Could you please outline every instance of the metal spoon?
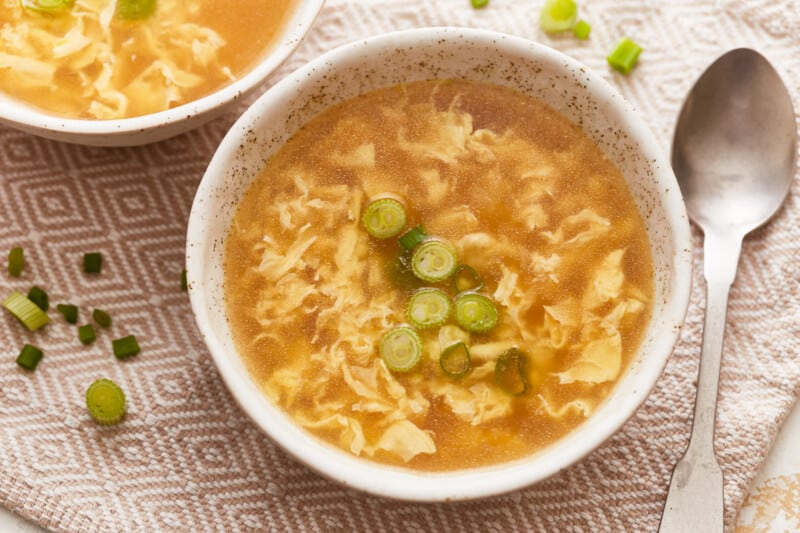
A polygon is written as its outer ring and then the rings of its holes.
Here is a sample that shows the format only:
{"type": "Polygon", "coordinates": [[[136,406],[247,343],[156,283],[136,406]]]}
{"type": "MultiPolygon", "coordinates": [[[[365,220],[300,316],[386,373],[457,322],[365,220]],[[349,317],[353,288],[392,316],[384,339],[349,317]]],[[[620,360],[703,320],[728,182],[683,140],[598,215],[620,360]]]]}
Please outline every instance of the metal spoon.
{"type": "Polygon", "coordinates": [[[723,476],[714,453],[713,438],[720,367],[729,290],[735,278],[743,237],[768,221],[781,205],[790,187],[795,167],[797,132],[794,113],[789,94],[777,73],[762,55],[744,47],[724,54],[705,71],[690,92],[680,113],[673,142],[672,163],[691,218],[704,232],[704,276],[707,282],[707,296],[698,385],[691,440],[684,456],[675,467],[659,529],[660,533],[723,532],[723,476]]]}

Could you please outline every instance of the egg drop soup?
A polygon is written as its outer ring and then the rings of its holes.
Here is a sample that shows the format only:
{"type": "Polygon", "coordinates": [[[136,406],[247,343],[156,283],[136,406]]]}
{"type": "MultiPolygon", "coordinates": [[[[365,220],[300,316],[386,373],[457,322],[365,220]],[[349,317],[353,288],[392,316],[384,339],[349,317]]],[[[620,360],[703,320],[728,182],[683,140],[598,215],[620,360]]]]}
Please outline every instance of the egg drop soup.
{"type": "Polygon", "coordinates": [[[646,229],[622,174],[584,133],[551,108],[514,90],[473,81],[427,81],[378,90],[343,102],[312,119],[272,157],[242,199],[227,237],[224,263],[226,308],[236,347],[262,392],[301,426],[319,438],[365,459],[421,470],[440,471],[477,467],[522,458],[552,443],[586,420],[606,398],[638,350],[652,311],[653,267],[646,229]],[[483,297],[498,313],[487,331],[470,331],[455,310],[433,327],[419,327],[407,307],[415,293],[436,289],[454,304],[461,290],[483,297]],[[452,249],[459,264],[468,265],[455,277],[433,283],[416,277],[399,239],[415,226],[452,249]],[[398,237],[376,238],[366,230],[364,211],[373,199],[387,196],[400,201],[408,219],[398,237]],[[410,369],[392,369],[382,355],[381,343],[399,327],[420,339],[421,359],[410,369]],[[470,358],[468,371],[447,372],[442,354],[454,345],[470,358]]]}
{"type": "Polygon", "coordinates": [[[165,110],[203,97],[234,81],[248,71],[273,47],[275,39],[289,18],[296,2],[284,0],[239,0],[228,2],[204,0],[0,0],[0,92],[48,113],[70,118],[93,119],[115,119],[133,117],[165,110]]]}

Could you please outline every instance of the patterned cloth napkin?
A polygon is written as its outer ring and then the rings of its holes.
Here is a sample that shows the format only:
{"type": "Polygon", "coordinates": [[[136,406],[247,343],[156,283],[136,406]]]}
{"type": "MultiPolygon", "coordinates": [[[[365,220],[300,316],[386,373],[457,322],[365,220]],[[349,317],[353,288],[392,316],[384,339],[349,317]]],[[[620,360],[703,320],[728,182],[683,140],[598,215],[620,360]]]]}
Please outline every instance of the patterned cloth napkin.
{"type": "MultiPolygon", "coordinates": [[[[138,148],[100,149],[54,143],[0,126],[0,253],[22,245],[29,263],[21,279],[0,272],[0,295],[38,285],[48,290],[52,301],[79,304],[83,324],[94,307],[109,311],[115,322],[91,347],[78,344],[74,327],[59,319],[32,336],[5,312],[0,322],[0,503],[56,531],[613,531],[651,531],[657,528],[671,472],[688,441],[698,362],[704,294],[699,251],[691,307],[677,347],[652,395],[620,432],[578,465],[528,489],[481,501],[433,505],[407,504],[371,497],[338,486],[290,459],[249,422],[226,391],[194,326],[187,296],[180,288],[185,229],[193,193],[216,146],[241,109],[198,130],[164,142],[138,148]],[[130,411],[123,425],[101,429],[88,419],[82,400],[87,385],[100,377],[111,377],[127,391],[130,411]],[[13,360],[26,341],[44,348],[46,356],[34,374],[18,369],[13,360]],[[135,333],[143,349],[137,357],[120,363],[111,355],[111,339],[135,333]],[[82,254],[101,251],[106,262],[99,276],[82,273],[82,254]]],[[[594,27],[588,41],[543,35],[537,24],[541,0],[494,0],[483,10],[472,10],[469,0],[410,1],[406,0],[330,0],[311,33],[273,80],[337,45],[390,30],[437,25],[459,25],[497,30],[543,42],[577,58],[605,77],[638,107],[667,151],[681,101],[702,70],[725,50],[748,45],[766,54],[791,88],[795,109],[800,110],[800,7],[792,0],[583,0],[580,14],[594,27]],[[629,35],[645,48],[636,68],[627,78],[609,69],[604,58],[621,36],[629,35]]],[[[726,524],[731,527],[743,499],[797,393],[800,380],[797,342],[800,337],[800,184],[795,179],[789,199],[774,221],[745,240],[738,278],[731,292],[716,432],[717,455],[725,473],[726,524]]],[[[702,237],[695,231],[696,250],[702,237]]]]}

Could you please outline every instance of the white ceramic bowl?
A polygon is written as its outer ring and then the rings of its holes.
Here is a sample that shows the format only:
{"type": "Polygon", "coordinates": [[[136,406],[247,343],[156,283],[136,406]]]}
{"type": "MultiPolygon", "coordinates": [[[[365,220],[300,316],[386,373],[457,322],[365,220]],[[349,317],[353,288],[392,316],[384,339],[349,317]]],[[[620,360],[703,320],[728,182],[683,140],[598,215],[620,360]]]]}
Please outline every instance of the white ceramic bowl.
{"type": "Polygon", "coordinates": [[[325,0],[298,0],[291,17],[277,36],[274,47],[255,67],[231,84],[199,99],[171,109],[138,117],[110,120],[70,119],[51,115],[0,94],[0,122],[20,130],[46,138],[77,144],[100,146],[126,146],[139,145],[163,140],[197,127],[225,112],[239,100],[256,90],[268,77],[294,50],[311,27],[325,0]]]}
{"type": "Polygon", "coordinates": [[[431,28],[387,34],[349,44],[324,55],[279,82],[246,111],[223,140],[198,189],[190,215],[186,256],[192,306],[200,331],[227,386],[248,415],[271,438],[303,463],[342,484],[383,496],[420,501],[458,500],[492,495],[519,488],[548,477],[584,457],[619,429],[649,394],[674,347],[688,305],[691,268],[689,226],[676,179],[650,131],[632,108],[611,86],[576,61],[547,47],[519,38],[491,32],[456,28],[431,28]],[[369,90],[402,82],[438,78],[457,78],[485,81],[516,88],[545,102],[582,127],[626,176],[648,230],[655,267],[655,292],[653,316],[640,351],[612,393],[585,423],[552,445],[525,459],[489,467],[441,473],[428,473],[377,464],[351,455],[320,441],[296,425],[260,393],[237,354],[226,319],[223,291],[223,249],[232,216],[242,195],[265,162],[301,125],[329,106],[369,90]]]}

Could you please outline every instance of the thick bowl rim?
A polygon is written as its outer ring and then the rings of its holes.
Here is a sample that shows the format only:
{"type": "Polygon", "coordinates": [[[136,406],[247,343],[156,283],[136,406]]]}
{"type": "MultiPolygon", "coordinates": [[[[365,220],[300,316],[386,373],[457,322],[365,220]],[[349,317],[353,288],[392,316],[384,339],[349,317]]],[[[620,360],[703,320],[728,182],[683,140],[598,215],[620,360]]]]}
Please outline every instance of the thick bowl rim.
{"type": "Polygon", "coordinates": [[[112,134],[116,136],[141,132],[155,128],[164,128],[205,114],[215,109],[224,107],[254,90],[270,76],[291,54],[312,26],[315,19],[322,8],[325,0],[298,0],[297,5],[284,30],[279,32],[278,39],[273,46],[245,75],[207,95],[173,108],[135,117],[116,119],[80,119],[64,117],[48,113],[27,105],[6,105],[1,120],[10,125],[26,126],[42,129],[54,134],[65,134],[93,136],[107,134],[112,134]],[[299,17],[294,25],[292,17],[299,17]]]}
{"type": "Polygon", "coordinates": [[[285,77],[259,98],[237,121],[222,140],[197,190],[188,225],[186,257],[191,305],[199,329],[221,376],[237,402],[260,429],[289,454],[319,473],[344,485],[375,495],[409,501],[430,502],[463,500],[493,496],[525,487],[547,478],[572,465],[593,451],[620,429],[642,404],[655,386],[676,344],[689,305],[692,267],[690,230],[684,204],[674,174],[654,135],[635,109],[605,80],[574,59],[556,50],[531,40],[494,31],[459,27],[431,27],[386,33],[343,45],[320,56],[285,77]],[[669,186],[661,188],[665,214],[671,225],[669,234],[674,243],[674,275],[670,302],[664,306],[660,322],[673,325],[661,333],[650,347],[645,364],[637,366],[637,388],[629,398],[628,407],[610,414],[604,427],[559,457],[558,461],[538,462],[535,469],[517,461],[479,469],[432,473],[389,467],[351,456],[345,452],[320,442],[308,444],[310,439],[299,438],[303,431],[297,427],[271,428],[243,392],[244,382],[227,359],[238,355],[227,352],[215,335],[207,317],[208,306],[202,286],[203,257],[202,252],[208,238],[208,229],[201,214],[204,208],[202,199],[210,194],[213,186],[224,176],[225,163],[236,153],[242,139],[269,101],[286,91],[294,91],[318,69],[343,63],[358,53],[401,43],[408,46],[459,37],[483,45],[502,46],[507,52],[529,54],[536,59],[582,71],[590,81],[591,91],[623,117],[626,130],[631,132],[640,143],[656,154],[660,174],[655,178],[660,184],[664,179],[669,186]],[[193,241],[201,243],[199,247],[192,246],[193,241]]]}

